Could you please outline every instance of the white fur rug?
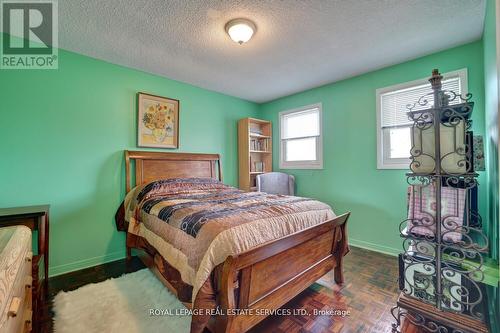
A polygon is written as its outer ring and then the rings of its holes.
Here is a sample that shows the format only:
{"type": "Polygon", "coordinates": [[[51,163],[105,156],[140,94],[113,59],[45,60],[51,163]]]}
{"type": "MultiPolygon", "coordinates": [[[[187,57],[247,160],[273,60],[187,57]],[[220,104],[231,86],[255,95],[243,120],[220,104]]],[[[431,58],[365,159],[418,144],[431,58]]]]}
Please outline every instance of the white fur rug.
{"type": "Polygon", "coordinates": [[[104,332],[135,333],[147,333],[151,332],[178,333],[189,332],[191,317],[186,313],[186,309],[148,269],[145,269],[113,279],[110,279],[100,283],[86,285],[74,291],[58,293],[54,300],[55,321],[54,328],[56,333],[100,333],[104,332]],[[156,309],[156,315],[150,315],[150,309],[156,309]]]}

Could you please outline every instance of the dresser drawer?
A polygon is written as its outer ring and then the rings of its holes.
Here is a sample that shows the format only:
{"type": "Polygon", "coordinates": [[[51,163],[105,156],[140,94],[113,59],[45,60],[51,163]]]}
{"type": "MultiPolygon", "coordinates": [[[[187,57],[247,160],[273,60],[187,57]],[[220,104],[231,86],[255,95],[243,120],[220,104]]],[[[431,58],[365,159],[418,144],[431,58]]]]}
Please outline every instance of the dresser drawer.
{"type": "Polygon", "coordinates": [[[1,333],[6,332],[19,333],[27,332],[26,327],[31,328],[31,324],[32,316],[31,312],[32,304],[32,286],[31,265],[32,255],[30,251],[26,256],[25,261],[18,273],[10,297],[10,301],[7,310],[5,324],[1,329],[1,333]]]}
{"type": "MultiPolygon", "coordinates": [[[[4,333],[17,333],[30,332],[25,329],[30,328],[31,324],[32,292],[32,263],[31,242],[31,231],[27,237],[26,230],[21,229],[20,231],[15,233],[0,255],[0,300],[1,304],[0,321],[0,332],[4,333]],[[29,241],[29,244],[24,244],[23,241],[29,241]],[[6,258],[2,256],[6,254],[6,258]]],[[[0,237],[2,231],[2,227],[0,230],[0,237]]],[[[19,229],[25,227],[15,227],[19,229]]]]}

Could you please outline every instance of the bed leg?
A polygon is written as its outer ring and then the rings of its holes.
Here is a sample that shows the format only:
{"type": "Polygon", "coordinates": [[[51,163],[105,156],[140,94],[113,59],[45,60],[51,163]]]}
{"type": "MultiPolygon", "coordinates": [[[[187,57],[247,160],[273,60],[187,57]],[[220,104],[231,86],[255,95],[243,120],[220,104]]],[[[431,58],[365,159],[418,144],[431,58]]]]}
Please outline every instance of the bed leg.
{"type": "Polygon", "coordinates": [[[343,261],[344,255],[348,252],[348,248],[347,233],[346,223],[339,226],[340,230],[340,238],[339,243],[334,253],[335,258],[334,275],[334,279],[337,284],[340,285],[344,283],[343,266],[343,261]]]}
{"type": "Polygon", "coordinates": [[[336,263],[334,269],[334,279],[337,284],[340,285],[344,283],[343,266],[343,260],[340,256],[340,258],[337,258],[336,263]]]}
{"type": "Polygon", "coordinates": [[[228,333],[233,332],[232,328],[232,324],[234,316],[228,314],[228,311],[236,308],[235,297],[234,299],[235,288],[234,284],[235,278],[235,261],[233,257],[228,257],[223,264],[220,291],[217,295],[217,302],[219,305],[221,310],[226,313],[221,315],[216,316],[215,329],[216,333],[228,333]]]}
{"type": "Polygon", "coordinates": [[[126,258],[127,260],[131,260],[131,248],[127,246],[126,247],[126,258]]]}

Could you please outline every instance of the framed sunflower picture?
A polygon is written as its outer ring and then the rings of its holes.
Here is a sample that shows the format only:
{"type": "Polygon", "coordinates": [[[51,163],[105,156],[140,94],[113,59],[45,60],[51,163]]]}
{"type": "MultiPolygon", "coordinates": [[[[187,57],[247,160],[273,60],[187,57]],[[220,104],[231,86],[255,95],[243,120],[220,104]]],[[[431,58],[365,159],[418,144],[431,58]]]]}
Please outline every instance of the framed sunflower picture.
{"type": "Polygon", "coordinates": [[[179,100],[157,96],[139,92],[137,96],[138,102],[138,124],[137,128],[138,132],[138,137],[137,142],[139,147],[170,148],[178,148],[179,144],[179,100]]]}

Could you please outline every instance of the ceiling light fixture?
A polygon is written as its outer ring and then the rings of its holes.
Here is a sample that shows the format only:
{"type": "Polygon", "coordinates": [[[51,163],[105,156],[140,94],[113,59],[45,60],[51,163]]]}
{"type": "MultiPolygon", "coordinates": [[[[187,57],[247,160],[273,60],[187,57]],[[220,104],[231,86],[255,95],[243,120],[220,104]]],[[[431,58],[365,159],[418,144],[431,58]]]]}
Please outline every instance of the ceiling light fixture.
{"type": "Polygon", "coordinates": [[[226,24],[225,29],[228,34],[232,40],[240,44],[240,45],[250,40],[255,32],[256,28],[255,24],[251,21],[243,18],[237,18],[239,19],[234,19],[230,21],[226,24]]]}

